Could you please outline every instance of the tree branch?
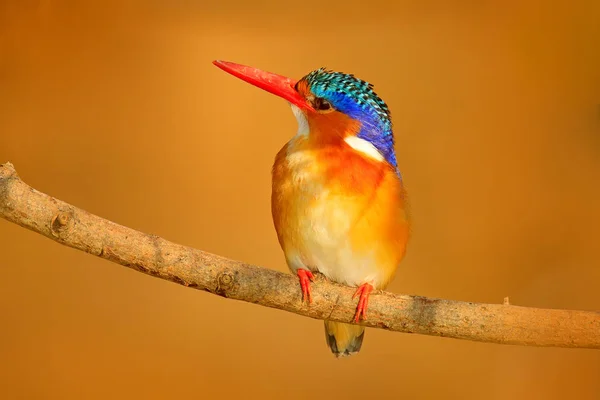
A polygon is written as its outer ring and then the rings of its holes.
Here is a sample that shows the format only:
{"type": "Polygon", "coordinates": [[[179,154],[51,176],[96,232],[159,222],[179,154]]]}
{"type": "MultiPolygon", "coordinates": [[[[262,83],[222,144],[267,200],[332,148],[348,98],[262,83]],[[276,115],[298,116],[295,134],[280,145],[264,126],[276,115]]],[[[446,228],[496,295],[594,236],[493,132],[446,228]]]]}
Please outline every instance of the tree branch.
{"type": "MultiPolygon", "coordinates": [[[[333,283],[318,275],[312,287],[314,302],[309,306],[301,302],[301,293],[297,279],[291,275],[251,265],[173,243],[157,236],[147,234],[122,226],[82,210],[31,188],[19,178],[11,163],[0,165],[0,216],[9,221],[43,235],[62,244],[159,278],[229,298],[278,309],[317,319],[350,322],[355,312],[356,300],[352,300],[354,289],[333,283]]],[[[529,308],[505,304],[482,304],[393,294],[388,292],[372,293],[365,326],[396,331],[503,344],[600,349],[600,312],[529,308]]]]}

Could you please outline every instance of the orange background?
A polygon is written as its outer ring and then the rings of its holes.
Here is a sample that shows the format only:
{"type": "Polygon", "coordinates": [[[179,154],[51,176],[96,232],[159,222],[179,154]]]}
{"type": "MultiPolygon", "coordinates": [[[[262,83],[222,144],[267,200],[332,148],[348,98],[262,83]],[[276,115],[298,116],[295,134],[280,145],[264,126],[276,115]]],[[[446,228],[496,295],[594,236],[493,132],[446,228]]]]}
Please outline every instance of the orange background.
{"type": "MultiPolygon", "coordinates": [[[[28,185],[120,224],[228,257],[286,271],[270,217],[270,168],[275,154],[296,130],[296,122],[285,102],[228,75],[210,63],[217,58],[248,64],[297,78],[320,66],[351,73],[372,82],[393,111],[399,162],[411,198],[415,235],[391,291],[468,301],[500,303],[506,295],[516,305],[600,310],[600,3],[490,2],[403,1],[386,3],[338,1],[286,4],[272,0],[202,4],[198,1],[13,1],[0,4],[0,162],[11,161],[28,185]]],[[[512,399],[600,399],[600,351],[515,347],[368,330],[361,355],[337,361],[327,350],[321,322],[292,314],[225,299],[153,278],[57,244],[14,225],[0,220],[0,312],[0,397],[7,399],[208,398],[294,398],[512,399]]]]}

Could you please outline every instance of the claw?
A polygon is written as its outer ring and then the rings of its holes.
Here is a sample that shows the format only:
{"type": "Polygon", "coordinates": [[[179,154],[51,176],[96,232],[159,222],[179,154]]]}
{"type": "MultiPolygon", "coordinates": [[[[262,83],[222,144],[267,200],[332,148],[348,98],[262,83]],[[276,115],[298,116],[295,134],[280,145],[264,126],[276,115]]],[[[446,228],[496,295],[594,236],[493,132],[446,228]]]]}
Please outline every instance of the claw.
{"type": "Polygon", "coordinates": [[[302,301],[305,301],[307,298],[309,304],[312,303],[312,296],[311,292],[310,283],[314,280],[314,276],[311,271],[303,269],[297,269],[297,275],[300,281],[302,292],[302,301]]]}
{"type": "Polygon", "coordinates": [[[369,296],[373,289],[373,286],[367,283],[360,285],[352,298],[355,299],[359,294],[360,296],[354,320],[357,324],[360,320],[362,314],[362,319],[366,319],[367,315],[366,314],[368,304],[369,296]]]}

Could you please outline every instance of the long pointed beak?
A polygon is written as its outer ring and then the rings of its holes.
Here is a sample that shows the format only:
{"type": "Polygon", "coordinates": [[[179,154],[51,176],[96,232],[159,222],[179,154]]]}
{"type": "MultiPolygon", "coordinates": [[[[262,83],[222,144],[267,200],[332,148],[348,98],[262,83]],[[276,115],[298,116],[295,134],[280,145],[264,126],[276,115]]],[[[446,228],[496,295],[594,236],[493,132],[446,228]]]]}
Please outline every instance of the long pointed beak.
{"type": "Polygon", "coordinates": [[[286,100],[302,109],[309,110],[314,110],[302,96],[298,93],[294,87],[296,83],[293,79],[251,67],[230,62],[215,60],[213,64],[225,71],[253,85],[278,96],[286,100]]]}

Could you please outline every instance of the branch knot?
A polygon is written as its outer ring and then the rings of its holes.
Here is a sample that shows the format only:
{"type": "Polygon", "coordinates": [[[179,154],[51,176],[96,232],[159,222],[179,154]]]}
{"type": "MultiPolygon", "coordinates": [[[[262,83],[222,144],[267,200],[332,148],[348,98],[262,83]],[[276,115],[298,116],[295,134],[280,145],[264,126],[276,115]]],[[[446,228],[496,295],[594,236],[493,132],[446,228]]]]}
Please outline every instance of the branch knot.
{"type": "Polygon", "coordinates": [[[216,294],[226,297],[227,295],[227,291],[233,287],[234,283],[234,278],[229,272],[223,272],[218,275],[217,279],[217,283],[216,294]]]}
{"type": "Polygon", "coordinates": [[[53,236],[60,238],[66,237],[69,230],[73,224],[73,216],[72,212],[68,211],[61,211],[52,218],[50,226],[51,232],[53,236]]]}

